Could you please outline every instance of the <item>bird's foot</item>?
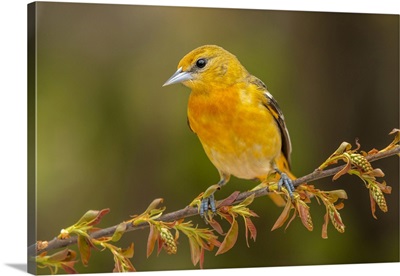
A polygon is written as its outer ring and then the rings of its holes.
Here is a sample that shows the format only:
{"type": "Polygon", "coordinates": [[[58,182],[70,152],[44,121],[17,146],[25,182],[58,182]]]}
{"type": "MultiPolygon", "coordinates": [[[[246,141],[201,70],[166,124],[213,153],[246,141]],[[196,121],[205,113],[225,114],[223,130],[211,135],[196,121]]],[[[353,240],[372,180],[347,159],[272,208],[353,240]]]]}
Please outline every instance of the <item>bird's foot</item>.
{"type": "Polygon", "coordinates": [[[204,193],[201,200],[199,208],[199,213],[202,218],[206,215],[207,215],[209,210],[211,210],[212,214],[216,213],[216,204],[214,196],[214,193],[221,188],[220,184],[219,183],[209,187],[204,193]]]}
{"type": "Polygon", "coordinates": [[[293,182],[288,176],[287,174],[282,172],[278,171],[281,177],[278,183],[278,190],[281,190],[284,186],[287,190],[291,199],[293,199],[293,193],[295,190],[295,186],[294,188],[293,182]]]}
{"type": "Polygon", "coordinates": [[[203,193],[201,201],[199,208],[199,213],[202,218],[205,218],[206,222],[207,222],[208,217],[204,217],[210,213],[207,211],[211,210],[211,214],[209,218],[213,218],[212,217],[216,212],[216,202],[213,194],[229,181],[230,175],[226,174],[227,173],[220,172],[221,179],[218,183],[211,186],[203,193]]]}
{"type": "Polygon", "coordinates": [[[209,209],[213,213],[217,212],[216,211],[216,206],[215,199],[213,194],[210,195],[210,196],[203,198],[201,202],[200,207],[199,213],[202,218],[204,218],[204,215],[208,213],[209,209]]]}

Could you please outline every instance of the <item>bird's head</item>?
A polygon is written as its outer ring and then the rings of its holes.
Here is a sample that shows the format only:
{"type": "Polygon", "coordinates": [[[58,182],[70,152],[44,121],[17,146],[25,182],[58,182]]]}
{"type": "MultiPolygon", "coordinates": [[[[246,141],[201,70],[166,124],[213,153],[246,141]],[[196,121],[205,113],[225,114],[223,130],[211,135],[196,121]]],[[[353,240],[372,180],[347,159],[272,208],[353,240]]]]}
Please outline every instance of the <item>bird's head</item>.
{"type": "Polygon", "coordinates": [[[186,86],[192,89],[198,89],[207,90],[228,87],[241,80],[248,74],[246,70],[234,55],[220,47],[215,45],[206,45],[194,49],[182,58],[178,65],[178,69],[164,84],[164,86],[176,83],[182,83],[186,86]]]}

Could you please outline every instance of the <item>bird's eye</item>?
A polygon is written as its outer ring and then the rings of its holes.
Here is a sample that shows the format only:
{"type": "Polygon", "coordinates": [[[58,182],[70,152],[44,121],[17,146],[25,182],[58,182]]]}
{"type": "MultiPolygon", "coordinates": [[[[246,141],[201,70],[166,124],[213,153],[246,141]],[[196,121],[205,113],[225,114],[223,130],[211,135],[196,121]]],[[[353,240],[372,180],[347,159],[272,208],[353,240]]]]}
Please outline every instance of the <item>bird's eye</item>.
{"type": "Polygon", "coordinates": [[[206,59],[202,58],[201,58],[196,61],[196,65],[198,68],[202,68],[205,67],[206,63],[207,63],[206,59]]]}

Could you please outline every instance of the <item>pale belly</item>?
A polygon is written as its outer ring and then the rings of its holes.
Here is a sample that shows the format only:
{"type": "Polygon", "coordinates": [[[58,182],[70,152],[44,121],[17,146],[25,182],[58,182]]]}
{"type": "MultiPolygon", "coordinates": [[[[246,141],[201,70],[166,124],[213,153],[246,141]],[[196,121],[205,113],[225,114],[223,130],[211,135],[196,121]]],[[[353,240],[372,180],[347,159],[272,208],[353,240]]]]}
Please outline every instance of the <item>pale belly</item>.
{"type": "Polygon", "coordinates": [[[266,177],[272,170],[272,166],[271,162],[273,158],[269,156],[265,157],[259,156],[255,156],[254,151],[259,151],[258,146],[254,146],[254,148],[244,151],[239,154],[232,154],[222,153],[212,149],[210,150],[206,150],[208,156],[210,160],[218,169],[226,174],[233,175],[239,178],[244,179],[262,179],[266,177]]]}

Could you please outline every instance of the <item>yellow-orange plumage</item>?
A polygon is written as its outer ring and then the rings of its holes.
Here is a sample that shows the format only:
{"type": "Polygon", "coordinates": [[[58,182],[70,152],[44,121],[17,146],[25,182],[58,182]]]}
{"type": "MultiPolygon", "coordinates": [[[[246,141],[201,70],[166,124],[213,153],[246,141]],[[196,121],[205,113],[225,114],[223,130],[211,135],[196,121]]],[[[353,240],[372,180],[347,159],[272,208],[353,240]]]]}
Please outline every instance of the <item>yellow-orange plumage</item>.
{"type": "Polygon", "coordinates": [[[259,179],[263,181],[269,174],[277,169],[292,176],[289,170],[289,159],[291,148],[289,136],[282,113],[277,103],[262,82],[247,71],[241,64],[236,57],[219,46],[205,45],[192,51],[182,58],[178,65],[178,70],[164,85],[181,82],[192,90],[188,102],[188,119],[190,127],[197,135],[208,157],[221,174],[220,186],[224,184],[229,180],[230,175],[245,179],[259,179]]]}
{"type": "Polygon", "coordinates": [[[279,155],[281,150],[281,144],[280,131],[274,119],[266,108],[254,108],[255,103],[251,95],[246,96],[246,101],[242,100],[240,95],[241,91],[239,87],[232,87],[228,90],[216,90],[211,93],[202,93],[197,96],[198,92],[193,91],[189,98],[188,109],[188,115],[189,123],[192,129],[198,136],[211,162],[221,171],[245,179],[264,178],[271,170],[271,161],[279,155]]]}

